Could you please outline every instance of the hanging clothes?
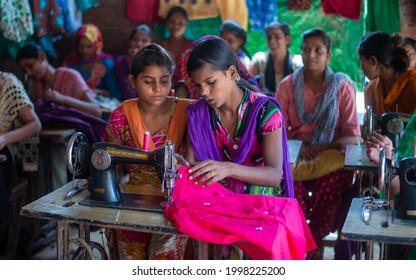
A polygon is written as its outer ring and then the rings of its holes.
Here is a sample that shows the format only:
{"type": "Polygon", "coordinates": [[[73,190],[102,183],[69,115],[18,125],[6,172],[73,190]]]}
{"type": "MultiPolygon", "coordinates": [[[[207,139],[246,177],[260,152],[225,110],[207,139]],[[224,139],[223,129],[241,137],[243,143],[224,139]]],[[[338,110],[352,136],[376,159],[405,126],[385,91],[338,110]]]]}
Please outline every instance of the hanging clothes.
{"type": "Polygon", "coordinates": [[[0,31],[5,38],[14,42],[18,43],[25,40],[29,37],[34,33],[32,18],[32,13],[28,1],[20,0],[15,1],[9,0],[0,1],[0,31]]]}
{"type": "Polygon", "coordinates": [[[400,24],[400,18],[398,1],[384,0],[367,0],[367,15],[365,23],[366,27],[365,33],[376,31],[382,31],[392,34],[390,33],[400,32],[401,29],[400,24]]]}
{"type": "Polygon", "coordinates": [[[126,12],[127,16],[132,22],[137,23],[146,23],[151,24],[155,22],[163,22],[163,18],[158,15],[159,7],[159,0],[127,0],[126,7],[126,12]]]}
{"type": "Polygon", "coordinates": [[[98,0],[75,0],[77,6],[79,10],[83,11],[83,12],[88,10],[97,5],[98,5],[98,0]]]}
{"type": "Polygon", "coordinates": [[[311,6],[312,0],[289,0],[288,2],[288,6],[289,10],[301,11],[304,10],[310,10],[311,8],[311,6]]]}
{"type": "Polygon", "coordinates": [[[220,15],[222,20],[222,21],[229,20],[233,20],[241,24],[242,27],[246,30],[247,30],[248,24],[248,9],[245,0],[227,1],[220,0],[216,0],[216,5],[218,6],[220,15]]]}
{"type": "Polygon", "coordinates": [[[31,6],[33,17],[34,35],[38,38],[51,34],[56,35],[63,34],[65,33],[64,20],[59,9],[57,4],[55,0],[31,0],[31,6]]]}
{"type": "Polygon", "coordinates": [[[76,1],[74,0],[66,0],[67,5],[68,9],[68,26],[66,27],[67,31],[67,33],[72,33],[82,26],[82,14],[81,10],[77,8],[76,1]]]}
{"type": "Polygon", "coordinates": [[[159,4],[159,8],[158,15],[162,17],[162,18],[166,18],[167,14],[171,8],[175,6],[179,6],[183,8],[187,11],[188,19],[193,20],[217,17],[219,14],[216,0],[205,0],[201,1],[195,0],[160,0],[159,4]]]}
{"type": "Polygon", "coordinates": [[[343,0],[322,0],[321,3],[322,3],[322,7],[324,14],[336,14],[342,17],[344,17],[353,20],[359,20],[361,12],[362,2],[362,0],[351,0],[347,1],[343,0]]]}
{"type": "Polygon", "coordinates": [[[246,2],[249,13],[249,19],[251,26],[252,31],[265,31],[265,27],[272,22],[277,20],[277,1],[267,0],[247,0],[246,2]]]}

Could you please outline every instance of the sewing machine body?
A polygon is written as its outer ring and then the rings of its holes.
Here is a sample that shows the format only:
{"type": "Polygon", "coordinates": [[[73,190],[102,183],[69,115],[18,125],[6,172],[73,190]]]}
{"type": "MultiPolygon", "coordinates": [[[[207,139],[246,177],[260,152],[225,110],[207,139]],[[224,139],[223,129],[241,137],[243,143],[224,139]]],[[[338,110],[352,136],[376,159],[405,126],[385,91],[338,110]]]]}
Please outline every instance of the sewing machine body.
{"type": "Polygon", "coordinates": [[[397,211],[397,216],[402,219],[416,220],[416,156],[405,158],[399,161],[399,167],[400,189],[399,199],[397,211]]]}
{"type": "MultiPolygon", "coordinates": [[[[169,140],[165,146],[152,151],[146,151],[106,142],[99,142],[89,146],[86,136],[77,131],[69,140],[67,152],[68,156],[68,167],[71,173],[77,175],[81,174],[87,169],[89,169],[88,189],[90,193],[88,200],[88,204],[98,206],[120,207],[123,202],[123,198],[117,178],[116,173],[116,166],[120,164],[148,164],[155,167],[158,175],[162,182],[162,194],[167,187],[167,203],[172,203],[172,191],[175,183],[175,179],[179,177],[175,169],[174,158],[175,157],[174,146],[169,140]]],[[[150,200],[146,199],[126,199],[129,201],[150,200]]],[[[131,205],[125,207],[131,209],[131,205]]]]}

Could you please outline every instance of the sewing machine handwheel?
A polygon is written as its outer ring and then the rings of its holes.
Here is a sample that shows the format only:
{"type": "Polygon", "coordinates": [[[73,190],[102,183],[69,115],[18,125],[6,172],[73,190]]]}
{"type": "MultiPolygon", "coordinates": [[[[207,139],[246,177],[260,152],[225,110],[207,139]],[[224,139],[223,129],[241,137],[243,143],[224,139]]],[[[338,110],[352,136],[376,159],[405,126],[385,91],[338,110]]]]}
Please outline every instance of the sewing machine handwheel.
{"type": "Polygon", "coordinates": [[[67,166],[71,174],[77,176],[83,174],[89,165],[88,159],[89,153],[89,143],[86,135],[80,132],[75,132],[70,138],[67,147],[67,166]]]}

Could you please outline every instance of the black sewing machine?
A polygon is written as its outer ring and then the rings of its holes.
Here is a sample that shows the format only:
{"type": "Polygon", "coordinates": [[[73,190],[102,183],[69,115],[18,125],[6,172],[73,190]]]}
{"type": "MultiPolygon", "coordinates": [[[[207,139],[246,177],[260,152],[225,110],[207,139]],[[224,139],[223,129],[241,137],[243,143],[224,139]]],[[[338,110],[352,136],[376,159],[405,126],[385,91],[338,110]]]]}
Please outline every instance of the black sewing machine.
{"type": "Polygon", "coordinates": [[[371,106],[367,106],[364,122],[365,135],[366,135],[368,139],[371,135],[377,128],[381,128],[381,134],[385,135],[391,139],[394,148],[397,148],[401,137],[404,130],[411,117],[411,115],[394,112],[383,113],[380,120],[378,120],[372,110],[371,106]]]}
{"type": "Polygon", "coordinates": [[[172,203],[172,191],[174,187],[176,178],[181,177],[177,173],[174,160],[175,158],[174,145],[168,140],[166,145],[153,151],[145,151],[111,143],[101,142],[95,143],[90,146],[86,136],[80,132],[76,132],[71,137],[68,143],[67,150],[67,165],[70,172],[75,176],[79,176],[89,169],[88,188],[91,197],[79,203],[91,206],[101,206],[114,208],[133,209],[149,211],[163,212],[163,203],[172,203]],[[115,167],[120,164],[149,164],[155,167],[158,175],[162,183],[161,192],[164,193],[165,187],[167,190],[167,197],[146,195],[122,194],[119,185],[116,174],[115,167]]]}
{"type": "MultiPolygon", "coordinates": [[[[398,203],[397,216],[402,219],[416,220],[416,146],[414,146],[413,156],[409,157],[399,160],[398,165],[399,170],[400,186],[399,200],[398,203]]],[[[416,145],[416,137],[413,144],[416,145]]]]}

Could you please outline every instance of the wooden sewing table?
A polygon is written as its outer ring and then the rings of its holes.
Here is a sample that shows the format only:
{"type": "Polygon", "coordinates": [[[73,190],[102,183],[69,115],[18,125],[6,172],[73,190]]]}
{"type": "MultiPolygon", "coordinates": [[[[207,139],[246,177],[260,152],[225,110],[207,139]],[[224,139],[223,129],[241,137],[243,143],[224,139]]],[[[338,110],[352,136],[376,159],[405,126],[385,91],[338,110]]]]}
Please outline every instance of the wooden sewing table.
{"type": "Polygon", "coordinates": [[[364,242],[368,243],[365,253],[365,259],[369,260],[373,259],[374,243],[378,242],[386,244],[416,244],[416,221],[408,222],[397,218],[392,210],[388,210],[388,214],[385,210],[378,210],[372,211],[371,218],[369,224],[365,224],[361,217],[362,213],[362,198],[354,198],[352,202],[346,219],[340,234],[340,238],[344,240],[350,240],[364,242]],[[386,220],[388,226],[384,227],[386,220]]]}
{"type": "MultiPolygon", "coordinates": [[[[182,234],[175,229],[171,222],[167,220],[162,213],[148,212],[143,211],[119,209],[103,207],[93,207],[78,204],[89,196],[89,191],[85,189],[68,200],[64,201],[64,196],[72,189],[73,185],[78,179],[73,181],[37,200],[23,207],[21,211],[21,215],[42,219],[53,220],[57,222],[57,243],[58,259],[70,259],[70,253],[69,225],[74,224],[79,225],[79,237],[87,242],[89,241],[89,226],[117,229],[121,229],[152,233],[167,234],[182,234]],[[69,202],[73,202],[69,206],[69,202]]],[[[199,241],[198,250],[198,259],[208,259],[208,244],[199,241]]],[[[133,189],[128,184],[125,189],[133,189]]]]}
{"type": "Polygon", "coordinates": [[[367,156],[366,151],[366,146],[364,145],[347,145],[346,149],[344,165],[344,168],[348,170],[373,171],[372,172],[379,170],[378,169],[378,165],[370,161],[367,156]]]}
{"type": "Polygon", "coordinates": [[[378,171],[378,165],[368,159],[367,154],[366,155],[367,150],[365,145],[347,145],[346,150],[344,164],[344,168],[347,170],[351,170],[355,171],[359,181],[359,197],[367,196],[371,196],[375,193],[379,192],[374,183],[374,176],[378,171]],[[363,185],[363,177],[367,172],[369,180],[368,180],[367,185],[363,185]]]}

